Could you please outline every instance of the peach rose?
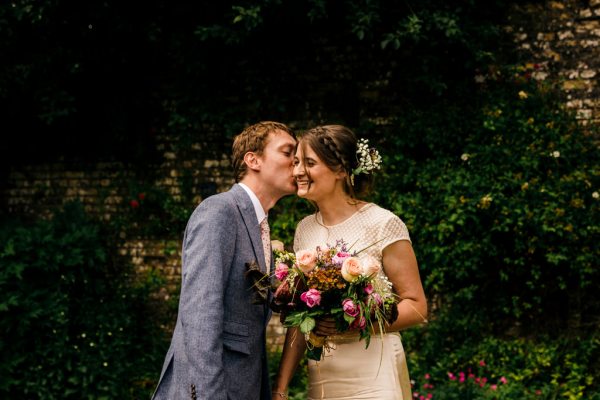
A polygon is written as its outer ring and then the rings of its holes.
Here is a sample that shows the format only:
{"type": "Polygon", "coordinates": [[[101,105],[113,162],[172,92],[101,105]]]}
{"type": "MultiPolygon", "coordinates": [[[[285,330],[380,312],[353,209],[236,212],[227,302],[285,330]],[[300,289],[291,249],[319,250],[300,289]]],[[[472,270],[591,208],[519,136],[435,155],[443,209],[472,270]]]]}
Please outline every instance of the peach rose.
{"type": "Polygon", "coordinates": [[[317,260],[317,255],[316,251],[310,250],[301,250],[296,253],[296,261],[298,266],[303,273],[307,274],[315,268],[317,260]]]}
{"type": "Polygon", "coordinates": [[[284,250],[284,243],[278,240],[272,240],[271,242],[271,246],[273,251],[278,251],[283,252],[284,250]]]}
{"type": "Polygon", "coordinates": [[[356,279],[363,273],[363,269],[359,261],[356,257],[348,257],[344,259],[342,264],[341,271],[343,278],[348,282],[352,282],[356,279]]]}
{"type": "Polygon", "coordinates": [[[372,276],[378,273],[381,269],[381,265],[379,261],[374,257],[369,255],[367,255],[361,259],[364,271],[364,275],[368,276],[372,276]]]}

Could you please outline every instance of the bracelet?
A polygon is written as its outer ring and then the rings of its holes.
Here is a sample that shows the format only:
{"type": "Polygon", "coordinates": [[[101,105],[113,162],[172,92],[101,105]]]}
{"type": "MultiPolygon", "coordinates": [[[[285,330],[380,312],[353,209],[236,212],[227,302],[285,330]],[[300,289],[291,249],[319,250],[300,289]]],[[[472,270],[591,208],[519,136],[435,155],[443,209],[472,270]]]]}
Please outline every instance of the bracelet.
{"type": "Polygon", "coordinates": [[[287,399],[289,398],[287,394],[286,393],[273,391],[272,394],[274,394],[280,396],[280,398],[287,399]]]}

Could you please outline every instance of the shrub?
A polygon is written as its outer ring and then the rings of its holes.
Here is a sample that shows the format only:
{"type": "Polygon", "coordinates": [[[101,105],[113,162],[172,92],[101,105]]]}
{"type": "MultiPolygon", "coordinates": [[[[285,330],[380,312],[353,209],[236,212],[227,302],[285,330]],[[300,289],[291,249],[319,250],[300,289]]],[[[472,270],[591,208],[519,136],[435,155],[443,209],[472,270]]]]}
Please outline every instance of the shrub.
{"type": "Polygon", "coordinates": [[[114,255],[113,249],[107,245],[111,237],[84,214],[80,205],[71,204],[49,221],[41,220],[31,224],[16,223],[4,224],[0,229],[0,238],[3,245],[0,251],[0,321],[2,333],[0,371],[0,393],[2,398],[84,399],[135,398],[148,397],[166,349],[162,334],[157,328],[147,309],[148,292],[152,289],[149,280],[143,281],[135,280],[131,268],[114,255]]]}
{"type": "Polygon", "coordinates": [[[526,79],[527,70],[520,68],[491,76],[470,103],[433,109],[426,113],[414,111],[399,117],[395,127],[397,135],[386,134],[380,141],[385,149],[387,176],[378,186],[378,201],[398,214],[409,226],[434,314],[450,324],[452,337],[491,334],[523,334],[563,331],[578,334],[597,329],[600,306],[592,283],[600,280],[600,272],[595,266],[600,255],[596,241],[600,228],[599,208],[600,156],[592,132],[585,131],[561,105],[561,101],[551,86],[526,79]]]}

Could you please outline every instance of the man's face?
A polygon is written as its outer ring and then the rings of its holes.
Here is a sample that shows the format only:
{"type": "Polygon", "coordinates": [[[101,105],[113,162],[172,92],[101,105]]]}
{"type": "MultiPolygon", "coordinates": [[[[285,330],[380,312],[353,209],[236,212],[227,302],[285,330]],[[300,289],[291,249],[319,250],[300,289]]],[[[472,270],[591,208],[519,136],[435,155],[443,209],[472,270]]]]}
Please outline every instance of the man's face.
{"type": "Polygon", "coordinates": [[[296,192],[296,186],[293,174],[293,163],[296,144],[295,139],[286,132],[281,130],[277,130],[270,133],[267,139],[267,143],[261,156],[258,157],[261,159],[261,180],[275,195],[282,196],[291,194],[296,192]]]}

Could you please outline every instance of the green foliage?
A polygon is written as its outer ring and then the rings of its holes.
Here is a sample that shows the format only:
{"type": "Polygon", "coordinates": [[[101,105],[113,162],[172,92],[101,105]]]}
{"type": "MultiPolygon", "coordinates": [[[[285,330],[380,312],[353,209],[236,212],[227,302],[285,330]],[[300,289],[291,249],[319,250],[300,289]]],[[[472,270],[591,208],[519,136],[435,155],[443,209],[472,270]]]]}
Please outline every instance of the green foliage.
{"type": "MultiPolygon", "coordinates": [[[[192,195],[182,196],[173,196],[164,189],[155,186],[131,184],[129,198],[124,212],[116,215],[112,218],[110,224],[114,231],[124,231],[129,238],[138,236],[145,237],[180,238],[184,231],[188,219],[196,205],[190,199],[192,195]]],[[[191,186],[183,184],[179,186],[182,193],[191,186]]]]}
{"type": "Polygon", "coordinates": [[[468,335],[475,331],[479,335],[511,331],[532,332],[566,330],[574,332],[593,330],[597,323],[599,307],[592,284],[600,279],[597,263],[600,249],[594,244],[600,227],[598,189],[600,183],[599,154],[592,135],[585,132],[561,106],[551,87],[526,79],[528,71],[507,69],[498,77],[491,76],[472,100],[472,105],[462,104],[460,113],[453,108],[446,112],[436,108],[426,113],[417,111],[398,118],[397,130],[403,135],[387,135],[381,142],[387,150],[385,164],[388,174],[378,188],[380,202],[400,215],[410,227],[427,291],[437,316],[468,335]]]}
{"type": "Polygon", "coordinates": [[[280,200],[270,212],[270,221],[271,235],[272,239],[282,241],[285,245],[288,251],[292,251],[293,241],[296,224],[305,216],[314,212],[314,207],[306,201],[295,196],[289,196],[280,200]]]}
{"type": "Polygon", "coordinates": [[[0,237],[3,245],[0,251],[0,320],[2,335],[0,346],[0,393],[2,398],[55,399],[98,399],[147,397],[153,388],[154,379],[165,351],[164,337],[148,314],[148,295],[162,283],[156,276],[143,280],[134,279],[131,269],[114,255],[114,249],[108,246],[107,237],[98,224],[89,219],[78,204],[70,204],[50,221],[38,221],[31,225],[18,223],[4,224],[0,229],[0,237]]]}
{"type": "MultiPolygon", "coordinates": [[[[580,340],[544,336],[533,339],[502,339],[488,337],[480,341],[471,341],[456,343],[454,347],[446,351],[426,355],[435,357],[435,362],[431,362],[420,352],[409,357],[411,376],[416,383],[412,391],[426,397],[431,394],[433,399],[556,399],[600,399],[600,387],[597,381],[600,366],[598,362],[600,355],[600,339],[596,334],[580,340]]],[[[405,342],[410,344],[415,337],[412,333],[404,335],[405,342]]]]}
{"type": "Polygon", "coordinates": [[[0,158],[20,163],[23,155],[28,159],[89,161],[90,157],[134,162],[142,167],[161,160],[154,141],[159,133],[210,143],[217,152],[229,149],[229,142],[221,139],[238,133],[246,125],[261,119],[320,122],[335,121],[356,125],[361,115],[388,116],[390,108],[458,95],[473,69],[490,58],[501,40],[497,24],[503,22],[507,1],[486,2],[426,0],[410,3],[387,0],[302,1],[254,0],[239,2],[204,2],[158,1],[140,5],[113,0],[80,2],[16,0],[0,4],[0,52],[10,55],[0,67],[0,108],[3,112],[2,126],[9,142],[0,158]],[[376,103],[377,110],[361,110],[374,87],[386,101],[376,103]]]}

